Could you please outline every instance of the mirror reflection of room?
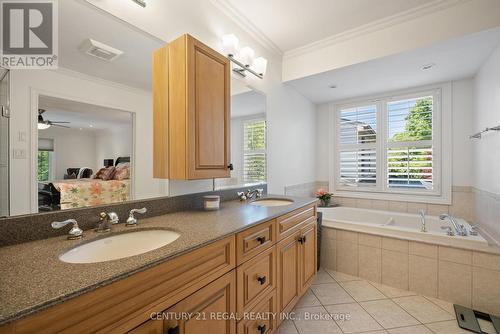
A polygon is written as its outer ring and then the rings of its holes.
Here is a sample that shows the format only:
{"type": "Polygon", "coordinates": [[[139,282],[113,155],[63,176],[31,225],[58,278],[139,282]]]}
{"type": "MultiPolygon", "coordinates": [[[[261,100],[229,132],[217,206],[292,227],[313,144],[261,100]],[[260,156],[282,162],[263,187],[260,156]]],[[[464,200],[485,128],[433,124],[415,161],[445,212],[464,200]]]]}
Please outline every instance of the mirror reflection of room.
{"type": "Polygon", "coordinates": [[[247,87],[234,87],[238,85],[233,84],[235,91],[231,97],[231,162],[233,166],[230,178],[220,179],[216,179],[215,183],[216,189],[256,185],[265,183],[267,176],[267,154],[266,149],[267,145],[266,128],[266,99],[264,95],[247,87]]]}
{"type": "Polygon", "coordinates": [[[47,96],[40,96],[38,106],[38,147],[36,171],[38,184],[38,212],[54,211],[121,202],[131,199],[132,178],[131,161],[132,154],[133,120],[131,113],[115,109],[47,96]]]}

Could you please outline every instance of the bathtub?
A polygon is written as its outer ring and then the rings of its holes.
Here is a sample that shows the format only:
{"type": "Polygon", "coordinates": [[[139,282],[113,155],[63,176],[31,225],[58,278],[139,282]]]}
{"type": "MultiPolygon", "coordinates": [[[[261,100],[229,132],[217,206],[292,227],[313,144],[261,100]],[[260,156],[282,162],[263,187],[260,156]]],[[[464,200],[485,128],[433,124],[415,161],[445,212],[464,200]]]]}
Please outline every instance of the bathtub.
{"type": "MultiPolygon", "coordinates": [[[[474,236],[470,235],[466,236],[448,236],[441,226],[448,226],[454,228],[449,220],[443,221],[436,216],[426,216],[426,224],[427,232],[421,232],[421,219],[419,215],[413,214],[346,207],[335,207],[333,208],[318,208],[318,211],[323,213],[323,226],[327,228],[332,228],[376,235],[403,239],[422,242],[467,249],[497,253],[498,249],[489,244],[487,240],[480,235],[474,236]]],[[[464,225],[469,232],[470,224],[465,220],[456,218],[457,222],[464,225]]]]}

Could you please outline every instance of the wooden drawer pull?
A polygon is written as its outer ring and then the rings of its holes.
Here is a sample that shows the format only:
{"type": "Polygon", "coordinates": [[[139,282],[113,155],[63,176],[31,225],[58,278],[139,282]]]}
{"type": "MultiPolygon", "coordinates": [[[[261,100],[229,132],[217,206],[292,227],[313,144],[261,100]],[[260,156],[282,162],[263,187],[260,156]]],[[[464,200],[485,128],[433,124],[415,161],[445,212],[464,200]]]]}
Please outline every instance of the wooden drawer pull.
{"type": "Polygon", "coordinates": [[[257,328],[260,333],[261,334],[265,334],[266,330],[266,325],[259,325],[257,328]]]}
{"type": "Polygon", "coordinates": [[[266,276],[261,276],[256,279],[261,283],[259,284],[264,285],[266,282],[266,276]]]}
{"type": "Polygon", "coordinates": [[[264,236],[260,236],[255,239],[261,244],[264,244],[266,240],[266,237],[264,236]]]}

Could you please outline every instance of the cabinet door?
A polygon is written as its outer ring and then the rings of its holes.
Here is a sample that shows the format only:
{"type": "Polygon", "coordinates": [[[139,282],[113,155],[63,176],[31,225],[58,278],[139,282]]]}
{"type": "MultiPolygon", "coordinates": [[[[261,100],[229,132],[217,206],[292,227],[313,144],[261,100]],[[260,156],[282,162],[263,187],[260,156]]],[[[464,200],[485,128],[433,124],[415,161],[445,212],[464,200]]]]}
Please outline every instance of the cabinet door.
{"type": "Polygon", "coordinates": [[[229,138],[230,124],[230,66],[227,58],[191,37],[188,41],[188,96],[187,100],[188,116],[188,179],[195,179],[219,177],[229,177],[230,137],[229,138]]]}
{"type": "MultiPolygon", "coordinates": [[[[300,231],[296,232],[278,243],[277,247],[278,265],[278,310],[285,313],[291,311],[296,302],[299,297],[301,290],[299,279],[299,273],[300,267],[299,263],[300,257],[300,245],[297,239],[300,237],[300,231]]],[[[279,320],[282,317],[278,317],[279,320]]]]}
{"type": "Polygon", "coordinates": [[[164,334],[163,327],[163,321],[159,320],[151,320],[146,322],[132,330],[126,333],[129,334],[164,334]]]}
{"type": "Polygon", "coordinates": [[[169,334],[204,334],[208,333],[229,334],[234,334],[236,329],[236,322],[231,316],[235,316],[236,306],[236,292],[235,273],[234,270],[225,275],[181,301],[169,309],[165,311],[165,332],[169,334]]]}
{"type": "Polygon", "coordinates": [[[301,290],[303,293],[305,289],[307,289],[315,275],[317,266],[317,240],[316,235],[317,227],[317,223],[313,222],[304,227],[301,231],[300,244],[300,257],[301,255],[300,264],[301,265],[300,272],[300,278],[301,290]]]}

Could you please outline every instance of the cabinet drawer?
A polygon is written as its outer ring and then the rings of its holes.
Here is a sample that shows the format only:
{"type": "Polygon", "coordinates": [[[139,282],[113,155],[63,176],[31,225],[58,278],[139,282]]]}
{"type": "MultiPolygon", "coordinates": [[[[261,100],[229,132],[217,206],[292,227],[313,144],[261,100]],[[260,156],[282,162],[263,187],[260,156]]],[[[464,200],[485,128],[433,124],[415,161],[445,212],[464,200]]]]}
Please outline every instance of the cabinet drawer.
{"type": "Polygon", "coordinates": [[[278,240],[280,240],[291,234],[298,229],[301,228],[302,223],[316,216],[316,206],[310,206],[302,208],[293,211],[283,216],[277,218],[277,226],[278,240]]]}
{"type": "Polygon", "coordinates": [[[237,265],[241,264],[266,249],[272,246],[272,245],[276,240],[276,227],[275,220],[272,220],[253,227],[237,234],[236,238],[237,256],[237,265]]]}
{"type": "Polygon", "coordinates": [[[276,318],[272,315],[275,315],[277,311],[277,301],[276,289],[267,294],[266,298],[256,305],[252,310],[245,314],[238,324],[237,329],[237,334],[270,334],[275,332],[277,324],[276,318]]]}
{"type": "Polygon", "coordinates": [[[262,299],[264,295],[274,289],[276,285],[276,254],[275,247],[272,247],[237,268],[237,311],[240,313],[251,308],[262,299]]]}

